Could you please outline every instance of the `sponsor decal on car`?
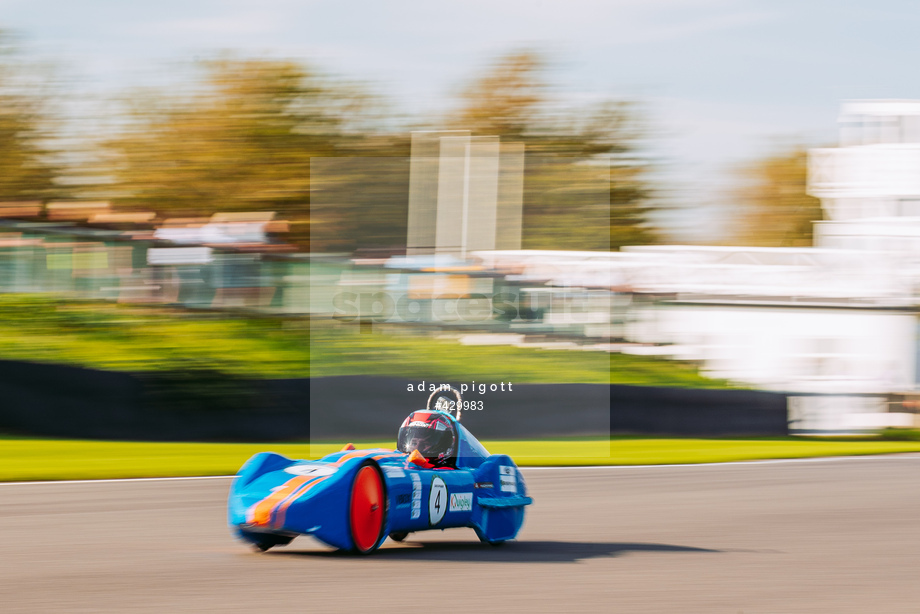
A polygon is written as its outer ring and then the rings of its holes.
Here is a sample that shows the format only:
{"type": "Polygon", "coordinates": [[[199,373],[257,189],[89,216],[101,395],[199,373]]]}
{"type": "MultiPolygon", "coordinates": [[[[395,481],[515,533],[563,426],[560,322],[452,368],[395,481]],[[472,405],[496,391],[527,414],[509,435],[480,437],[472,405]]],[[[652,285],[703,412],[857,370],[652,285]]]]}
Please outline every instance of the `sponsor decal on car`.
{"type": "Polygon", "coordinates": [[[284,469],[285,472],[293,475],[315,477],[331,475],[336,472],[337,468],[326,464],[295,464],[284,469]]]}
{"type": "Polygon", "coordinates": [[[406,476],[405,472],[402,468],[384,465],[383,470],[387,477],[396,478],[401,478],[406,476]]]}
{"type": "Polygon", "coordinates": [[[494,483],[492,482],[478,482],[474,483],[474,488],[477,489],[493,489],[494,487],[494,483]]]}
{"type": "Polygon", "coordinates": [[[429,523],[433,526],[438,524],[443,519],[448,506],[448,489],[443,479],[438,476],[434,476],[432,480],[429,496],[429,523]]]}
{"type": "Polygon", "coordinates": [[[415,473],[409,473],[412,481],[412,505],[410,517],[412,519],[417,519],[420,517],[421,507],[421,495],[422,491],[421,482],[419,475],[415,473]]]}
{"type": "Polygon", "coordinates": [[[500,488],[501,492],[517,493],[517,481],[515,468],[510,466],[500,466],[500,488]]]}
{"type": "Polygon", "coordinates": [[[472,493],[455,493],[450,496],[449,507],[449,511],[454,512],[460,512],[471,511],[472,507],[472,493]]]}

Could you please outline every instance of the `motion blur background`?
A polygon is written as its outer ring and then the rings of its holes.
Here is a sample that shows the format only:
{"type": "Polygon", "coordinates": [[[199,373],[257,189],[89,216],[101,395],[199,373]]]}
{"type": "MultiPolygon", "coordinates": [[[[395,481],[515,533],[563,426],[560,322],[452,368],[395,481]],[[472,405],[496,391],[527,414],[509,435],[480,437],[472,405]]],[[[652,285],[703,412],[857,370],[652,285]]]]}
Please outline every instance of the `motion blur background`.
{"type": "Polygon", "coordinates": [[[139,7],[122,3],[0,2],[0,348],[0,383],[11,400],[0,429],[37,434],[166,438],[304,437],[379,436],[425,398],[419,383],[514,382],[522,392],[482,394],[481,424],[495,437],[608,434],[611,430],[682,433],[850,433],[920,426],[917,302],[920,273],[920,106],[920,84],[905,78],[904,66],[918,54],[908,7],[893,1],[866,7],[779,2],[468,3],[449,11],[421,3],[209,2],[204,0],[139,7]],[[87,421],[111,425],[118,411],[91,420],[86,413],[107,405],[187,412],[184,434],[142,426],[79,429],[87,421]],[[294,417],[274,431],[201,431],[191,428],[203,410],[294,417]],[[72,389],[81,376],[40,370],[50,363],[131,376],[72,389]],[[675,387],[727,392],[680,403],[660,391],[675,387]],[[69,421],[34,407],[58,405],[72,399],[69,421]],[[774,397],[738,397],[739,388],[773,392],[774,397]],[[628,393],[610,384],[645,387],[633,402],[628,393]],[[539,432],[523,433],[519,418],[527,415],[539,432]]]}

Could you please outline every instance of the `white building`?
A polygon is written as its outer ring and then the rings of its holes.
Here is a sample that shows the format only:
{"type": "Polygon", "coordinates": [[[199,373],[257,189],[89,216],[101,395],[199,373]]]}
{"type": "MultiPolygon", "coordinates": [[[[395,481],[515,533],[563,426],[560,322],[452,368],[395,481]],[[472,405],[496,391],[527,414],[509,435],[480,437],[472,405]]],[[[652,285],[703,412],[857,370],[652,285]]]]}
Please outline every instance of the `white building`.
{"type": "Polygon", "coordinates": [[[523,279],[544,280],[555,286],[597,285],[657,297],[654,301],[642,301],[632,310],[625,336],[631,341],[652,345],[644,350],[698,361],[707,374],[791,394],[790,410],[791,426],[797,432],[841,432],[888,426],[920,426],[916,418],[890,402],[897,395],[920,394],[917,306],[920,302],[920,101],[861,101],[843,103],[840,147],[810,151],[808,192],[821,199],[827,221],[815,222],[815,248],[762,248],[678,246],[639,246],[608,254],[561,255],[545,252],[498,252],[478,254],[492,267],[516,267],[523,279]]]}
{"type": "Polygon", "coordinates": [[[846,431],[872,427],[917,425],[915,416],[892,410],[891,395],[908,394],[918,389],[918,325],[916,310],[920,296],[920,101],[854,101],[842,104],[840,147],[811,150],[809,160],[809,193],[821,199],[827,221],[815,222],[815,249],[784,249],[640,247],[629,251],[673,255],[673,263],[645,280],[652,292],[674,292],[676,297],[638,320],[634,335],[668,340],[682,349],[675,353],[698,357],[709,374],[793,393],[790,411],[793,428],[802,431],[846,431]]]}

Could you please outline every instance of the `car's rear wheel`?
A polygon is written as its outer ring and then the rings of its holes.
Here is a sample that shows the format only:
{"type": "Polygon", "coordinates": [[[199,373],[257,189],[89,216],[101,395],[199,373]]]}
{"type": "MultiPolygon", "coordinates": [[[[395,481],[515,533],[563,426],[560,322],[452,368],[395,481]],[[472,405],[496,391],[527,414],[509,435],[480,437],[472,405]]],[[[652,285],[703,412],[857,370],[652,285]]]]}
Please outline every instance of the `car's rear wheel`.
{"type": "Polygon", "coordinates": [[[394,532],[389,534],[389,538],[397,542],[401,542],[405,540],[409,533],[404,531],[400,531],[398,532],[394,532]]]}
{"type": "Polygon", "coordinates": [[[361,466],[356,474],[352,487],[349,509],[349,523],[351,536],[355,551],[364,554],[370,553],[377,548],[383,534],[386,509],[386,502],[383,481],[380,472],[372,462],[361,466]]]}

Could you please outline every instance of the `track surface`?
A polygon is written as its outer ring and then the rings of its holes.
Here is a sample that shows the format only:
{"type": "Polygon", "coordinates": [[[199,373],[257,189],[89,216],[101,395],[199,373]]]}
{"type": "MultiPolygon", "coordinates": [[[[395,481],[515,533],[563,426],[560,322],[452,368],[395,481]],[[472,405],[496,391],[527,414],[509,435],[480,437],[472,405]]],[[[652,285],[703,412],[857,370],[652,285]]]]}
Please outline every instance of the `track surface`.
{"type": "Polygon", "coordinates": [[[370,558],[336,554],[306,538],[260,556],[233,540],[225,525],[224,505],[229,479],[0,485],[0,609],[4,612],[165,612],[210,611],[291,612],[372,611],[418,614],[466,611],[677,613],[920,613],[920,456],[805,462],[669,467],[523,470],[535,502],[518,542],[498,548],[480,545],[470,529],[416,534],[403,545],[390,542],[370,558]]]}

